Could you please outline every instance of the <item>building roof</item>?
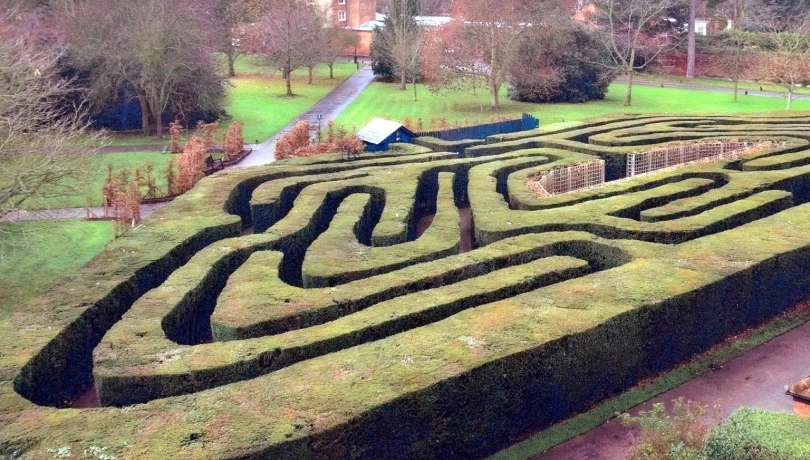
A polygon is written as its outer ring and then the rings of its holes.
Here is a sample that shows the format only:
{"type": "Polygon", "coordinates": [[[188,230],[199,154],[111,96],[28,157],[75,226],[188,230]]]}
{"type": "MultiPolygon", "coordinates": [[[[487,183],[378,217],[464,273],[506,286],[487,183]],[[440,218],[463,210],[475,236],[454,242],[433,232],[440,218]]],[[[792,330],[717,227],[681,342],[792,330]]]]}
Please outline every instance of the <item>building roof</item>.
{"type": "Polygon", "coordinates": [[[435,27],[442,26],[447,24],[453,20],[453,18],[444,16],[415,16],[414,19],[418,25],[426,27],[435,27]]]}
{"type": "Polygon", "coordinates": [[[357,133],[357,137],[363,141],[372,144],[379,144],[399,129],[404,129],[402,124],[389,120],[379,118],[375,118],[365,126],[357,133]]]}
{"type": "MultiPolygon", "coordinates": [[[[450,17],[442,16],[414,16],[414,20],[419,26],[426,27],[436,27],[445,25],[454,20],[450,17]]],[[[364,23],[357,27],[358,30],[372,30],[384,27],[384,22],[387,16],[384,14],[377,13],[375,20],[364,23]]]]}

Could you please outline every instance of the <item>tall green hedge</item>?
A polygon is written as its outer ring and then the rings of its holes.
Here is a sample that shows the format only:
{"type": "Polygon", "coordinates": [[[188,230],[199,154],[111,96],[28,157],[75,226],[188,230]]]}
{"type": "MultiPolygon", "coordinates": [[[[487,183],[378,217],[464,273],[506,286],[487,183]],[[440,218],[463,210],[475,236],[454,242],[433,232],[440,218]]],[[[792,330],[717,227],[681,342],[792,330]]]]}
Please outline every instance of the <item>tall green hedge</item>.
{"type": "Polygon", "coordinates": [[[810,169],[806,113],[739,116],[623,115],[510,135],[502,142],[467,147],[463,154],[404,147],[389,155],[345,161],[338,155],[289,160],[259,168],[219,172],[150,217],[45,296],[34,300],[0,325],[0,455],[43,458],[68,449],[75,454],[96,447],[118,458],[478,458],[523,435],[571,416],[784,311],[810,293],[810,169]],[[597,158],[606,159],[608,178],[621,179],[626,154],[671,143],[718,139],[781,140],[781,146],[739,159],[693,165],[573,193],[539,199],[529,189],[525,180],[545,170],[597,158]],[[67,410],[94,382],[102,408],[67,410]],[[461,226],[475,234],[474,249],[460,254],[461,226]],[[423,233],[418,225],[433,220],[423,233]]]}

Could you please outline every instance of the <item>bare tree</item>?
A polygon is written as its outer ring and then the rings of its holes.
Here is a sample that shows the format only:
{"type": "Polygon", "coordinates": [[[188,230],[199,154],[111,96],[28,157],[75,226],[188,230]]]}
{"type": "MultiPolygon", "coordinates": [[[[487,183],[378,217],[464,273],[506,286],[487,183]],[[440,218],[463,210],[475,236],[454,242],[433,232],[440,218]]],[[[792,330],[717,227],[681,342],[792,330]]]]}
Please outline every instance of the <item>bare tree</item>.
{"type": "Polygon", "coordinates": [[[604,44],[612,54],[615,67],[625,75],[626,85],[625,106],[630,106],[632,99],[632,86],[634,73],[644,68],[662,52],[673,48],[678,44],[680,24],[671,17],[671,10],[683,6],[682,0],[605,0],[596,4],[598,8],[597,18],[598,30],[604,44]]]}
{"type": "Polygon", "coordinates": [[[743,74],[747,72],[749,67],[747,57],[753,53],[753,47],[749,39],[752,34],[738,30],[728,30],[721,33],[708,36],[706,42],[707,50],[713,53],[717,58],[716,63],[719,68],[718,72],[730,77],[734,84],[733,101],[737,103],[739,81],[743,74]]]}
{"type": "Polygon", "coordinates": [[[234,65],[237,58],[243,54],[241,39],[244,34],[244,28],[256,12],[256,6],[249,0],[215,0],[210,11],[212,16],[212,26],[217,39],[217,47],[226,57],[229,77],[235,77],[234,65]]]}
{"type": "Polygon", "coordinates": [[[405,91],[407,79],[411,79],[414,84],[414,101],[417,97],[415,82],[421,70],[420,58],[421,30],[413,17],[419,14],[418,4],[413,0],[392,0],[383,28],[374,35],[374,46],[375,52],[380,53],[380,58],[391,64],[393,74],[400,78],[401,89],[405,91]]]}
{"type": "Polygon", "coordinates": [[[695,22],[696,18],[697,0],[689,0],[688,32],[687,45],[687,60],[686,79],[689,80],[694,79],[695,69],[696,45],[696,32],[695,28],[696,26],[695,22]]]}
{"type": "Polygon", "coordinates": [[[790,109],[796,85],[810,81],[810,38],[800,30],[771,34],[775,46],[775,50],[764,55],[760,62],[763,64],[765,78],[784,86],[788,91],[786,110],[790,109]]]}
{"type": "Polygon", "coordinates": [[[0,12],[0,38],[3,42],[0,52],[0,222],[12,212],[26,208],[30,201],[39,198],[45,199],[84,192],[91,171],[86,160],[92,145],[98,142],[97,136],[87,134],[81,95],[72,81],[63,77],[58,62],[62,54],[52,45],[44,46],[37,42],[38,31],[44,30],[38,20],[6,10],[0,12]]]}
{"type": "Polygon", "coordinates": [[[490,107],[496,109],[499,105],[499,91],[508,78],[509,65],[515,54],[520,36],[525,26],[535,18],[535,22],[543,20],[538,16],[532,14],[531,5],[519,0],[455,0],[451,6],[454,22],[430,32],[425,48],[425,70],[434,87],[463,87],[469,85],[476,85],[479,80],[485,79],[490,92],[490,107]]]}
{"type": "Polygon", "coordinates": [[[331,25],[327,25],[327,27],[323,30],[321,50],[321,61],[328,65],[330,73],[330,79],[334,79],[334,64],[339,58],[345,54],[347,49],[357,46],[359,41],[358,37],[353,31],[331,25]]]}
{"type": "Polygon", "coordinates": [[[265,57],[268,63],[281,71],[286,83],[286,96],[293,96],[291,81],[291,73],[300,68],[309,66],[313,62],[317,62],[320,52],[323,24],[322,16],[314,4],[303,0],[278,0],[271,3],[266,14],[251,28],[246,38],[246,45],[251,52],[265,57]]]}
{"type": "Polygon", "coordinates": [[[222,78],[218,73],[211,54],[213,41],[194,7],[180,0],[143,0],[136,2],[125,0],[89,0],[79,3],[64,2],[63,9],[56,14],[67,41],[72,65],[87,76],[91,87],[90,98],[96,108],[101,109],[124,93],[137,100],[141,108],[143,132],[149,134],[154,129],[159,136],[163,133],[162,114],[168,110],[178,115],[193,111],[212,111],[218,109],[224,95],[222,78]]]}

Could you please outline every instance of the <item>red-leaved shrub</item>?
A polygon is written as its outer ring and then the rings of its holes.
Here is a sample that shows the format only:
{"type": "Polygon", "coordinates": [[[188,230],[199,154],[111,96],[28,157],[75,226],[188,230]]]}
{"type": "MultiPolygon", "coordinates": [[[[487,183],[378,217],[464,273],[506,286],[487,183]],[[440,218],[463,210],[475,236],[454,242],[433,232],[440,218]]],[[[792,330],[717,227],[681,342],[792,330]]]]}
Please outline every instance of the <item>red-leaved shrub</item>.
{"type": "Polygon", "coordinates": [[[309,122],[305,121],[301,121],[296,124],[289,133],[282,136],[276,141],[275,154],[276,159],[282,159],[294,157],[297,150],[307,147],[310,143],[309,136],[309,122]]]}
{"type": "Polygon", "coordinates": [[[240,122],[234,122],[228,127],[228,131],[226,132],[223,144],[223,152],[224,160],[227,161],[237,157],[244,148],[243,131],[243,124],[240,122]]]}
{"type": "Polygon", "coordinates": [[[184,193],[192,188],[198,181],[204,177],[206,168],[205,159],[207,152],[206,144],[203,138],[195,134],[189,141],[184,148],[178,164],[177,183],[177,188],[180,193],[184,193]]]}

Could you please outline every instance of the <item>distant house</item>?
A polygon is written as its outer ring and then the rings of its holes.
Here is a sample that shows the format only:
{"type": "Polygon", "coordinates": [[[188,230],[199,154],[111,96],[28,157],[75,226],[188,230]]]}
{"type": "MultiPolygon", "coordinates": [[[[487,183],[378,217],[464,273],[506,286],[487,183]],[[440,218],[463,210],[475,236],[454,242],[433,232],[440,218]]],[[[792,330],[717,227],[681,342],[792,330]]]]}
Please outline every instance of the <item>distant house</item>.
{"type": "Polygon", "coordinates": [[[709,21],[704,19],[695,19],[695,34],[704,36],[707,35],[708,31],[709,21]]]}
{"type": "Polygon", "coordinates": [[[366,151],[387,151],[390,143],[399,142],[410,142],[417,137],[415,133],[406,128],[401,124],[396,122],[379,118],[375,118],[356,134],[366,145],[366,151]]]}
{"type": "Polygon", "coordinates": [[[345,50],[347,55],[362,56],[368,56],[369,54],[373,29],[363,26],[369,23],[373,23],[377,19],[377,15],[376,11],[377,7],[376,0],[317,0],[321,8],[328,11],[332,24],[337,27],[353,30],[357,37],[357,46],[345,50]]]}

